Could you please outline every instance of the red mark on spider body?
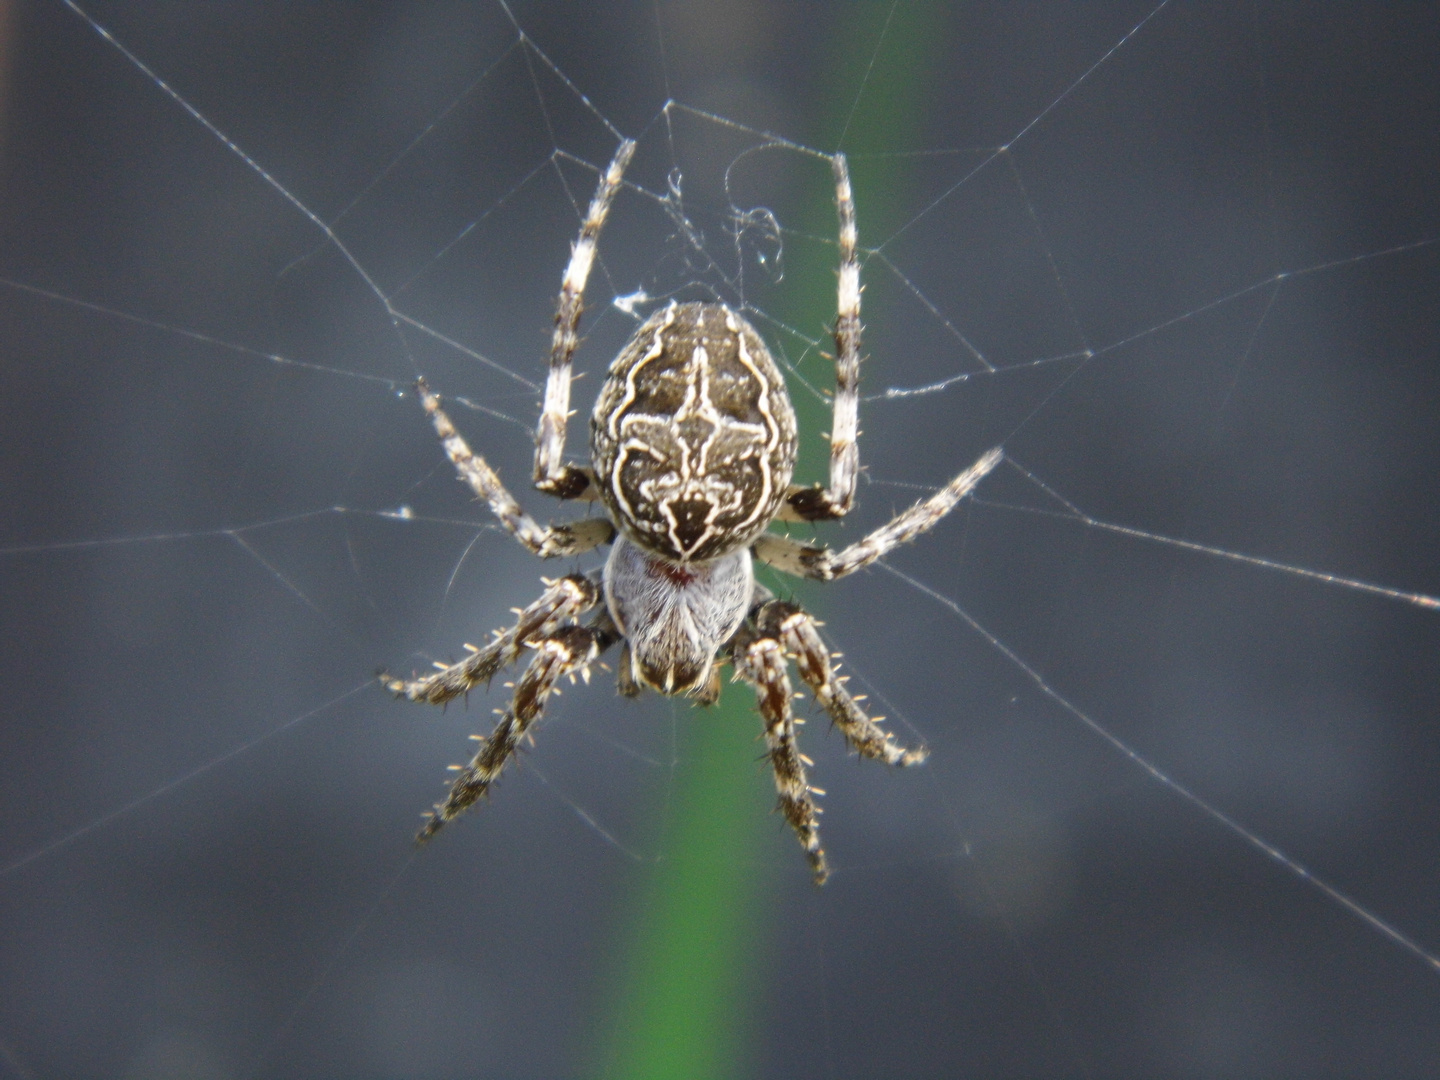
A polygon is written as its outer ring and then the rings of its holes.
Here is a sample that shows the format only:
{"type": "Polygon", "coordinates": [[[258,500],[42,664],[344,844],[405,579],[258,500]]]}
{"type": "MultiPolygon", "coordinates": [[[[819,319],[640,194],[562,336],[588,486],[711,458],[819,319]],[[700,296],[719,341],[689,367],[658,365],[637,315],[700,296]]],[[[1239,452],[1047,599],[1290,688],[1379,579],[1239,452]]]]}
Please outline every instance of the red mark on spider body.
{"type": "Polygon", "coordinates": [[[651,569],[656,575],[661,576],[674,586],[681,587],[687,586],[694,582],[698,575],[692,568],[661,558],[646,559],[651,569]]]}

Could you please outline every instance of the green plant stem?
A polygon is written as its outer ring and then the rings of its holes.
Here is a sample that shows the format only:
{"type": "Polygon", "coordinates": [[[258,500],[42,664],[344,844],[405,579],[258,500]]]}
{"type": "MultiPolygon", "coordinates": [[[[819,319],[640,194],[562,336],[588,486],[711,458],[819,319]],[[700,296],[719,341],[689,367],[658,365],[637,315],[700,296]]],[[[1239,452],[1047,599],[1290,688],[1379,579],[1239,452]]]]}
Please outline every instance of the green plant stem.
{"type": "MultiPolygon", "coordinates": [[[[603,1074],[609,1080],[716,1080],[745,1074],[754,994],[768,937],[766,921],[757,912],[763,861],[755,856],[774,820],[766,814],[775,803],[767,771],[758,766],[760,724],[747,688],[730,685],[716,708],[692,712],[680,704],[679,754],[664,861],[655,868],[627,959],[603,1074]]],[[[844,147],[900,148],[919,144],[927,73],[938,58],[936,25],[944,8],[928,4],[838,6],[832,65],[835,100],[822,112],[832,145],[848,119],[844,147]],[[861,76],[869,68],[866,87],[852,115],[861,76]]],[[[780,315],[807,334],[833,323],[835,308],[835,248],[803,243],[787,254],[787,280],[796,284],[780,315]]],[[[904,178],[895,158],[861,158],[851,161],[860,213],[861,238],[885,235],[891,227],[884,196],[893,198],[904,178]]],[[[796,480],[823,480],[829,416],[822,404],[802,393],[795,398],[802,437],[802,456],[796,480]]],[[[836,227],[829,170],[816,170],[815,190],[797,224],[811,235],[833,235],[836,227]]],[[[805,366],[813,372],[825,361],[812,356],[805,366]]],[[[797,849],[793,872],[806,872],[797,849]]]]}

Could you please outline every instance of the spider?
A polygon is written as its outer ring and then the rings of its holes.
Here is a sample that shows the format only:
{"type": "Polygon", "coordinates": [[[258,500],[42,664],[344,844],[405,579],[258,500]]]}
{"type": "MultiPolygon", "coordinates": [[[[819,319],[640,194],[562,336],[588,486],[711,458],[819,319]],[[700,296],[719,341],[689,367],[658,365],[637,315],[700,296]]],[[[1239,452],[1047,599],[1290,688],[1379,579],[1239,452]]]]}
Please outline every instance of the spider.
{"type": "Polygon", "coordinates": [[[817,885],[830,873],[818,830],[817,789],[809,784],[791,706],[790,661],[855,752],[899,767],[918,764],[928,751],[903,747],[848,693],[812,616],[754,581],[752,558],[793,575],[827,582],[851,574],[934,526],[1003,459],[992,449],[943,488],[842,551],[807,545],[767,531],[770,523],[841,519],[853,506],[858,468],[857,430],[861,292],[854,204],[845,156],[832,157],[839,220],[836,372],[828,487],[790,485],[798,442],[794,412],[781,374],[761,337],[740,313],[720,303],[669,303],[641,324],[613,362],[592,413],[590,468],[563,462],[573,357],[585,287],[602,227],[636,145],[623,140],[598,185],[572,252],[558,298],[544,401],[535,438],[534,487],[551,497],[600,502],[606,515],[542,527],[522,509],[487,463],[468,447],[422,378],[417,394],[459,476],[525,548],[541,558],[568,557],[611,544],[602,573],[546,579],[543,594],[484,647],[424,678],[379,677],[387,690],[414,701],[442,705],[492,677],[528,650],[535,654],[514,686],[512,701],[468,765],[460,767],[446,799],[430,811],[416,842],[424,842],[489,791],[537,719],[560,677],[589,676],[589,664],[619,643],[618,690],[627,697],[648,689],[712,704],[720,695],[720,668],[727,661],[756,694],[781,814],[797,834],[817,885]]]}

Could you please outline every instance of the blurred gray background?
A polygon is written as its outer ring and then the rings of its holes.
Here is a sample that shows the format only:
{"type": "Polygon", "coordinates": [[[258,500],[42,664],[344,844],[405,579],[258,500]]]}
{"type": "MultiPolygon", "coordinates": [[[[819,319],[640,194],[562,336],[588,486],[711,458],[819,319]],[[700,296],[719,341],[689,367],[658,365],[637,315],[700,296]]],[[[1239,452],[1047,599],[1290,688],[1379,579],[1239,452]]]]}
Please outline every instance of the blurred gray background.
{"type": "MultiPolygon", "coordinates": [[[[420,669],[487,635],[551,573],[496,531],[455,482],[407,387],[420,370],[454,400],[456,420],[539,517],[554,509],[522,487],[554,296],[583,201],[615,144],[596,114],[642,145],[601,247],[575,396],[582,412],[633,321],[608,301],[639,290],[744,300],[803,385],[827,386],[822,323],[794,296],[832,289],[828,176],[823,161],[761,146],[760,129],[830,152],[871,57],[905,66],[880,38],[889,8],[794,3],[514,4],[518,25],[574,85],[557,80],[498,7],[466,4],[91,4],[91,13],[336,232],[397,308],[499,366],[396,326],[315,226],[63,4],[36,1],[4,8],[0,132],[0,555],[0,1077],[595,1077],[634,911],[669,844],[693,715],[684,703],[617,701],[607,678],[558,698],[533,752],[488,805],[411,862],[410,832],[503,689],[442,715],[395,703],[367,682],[378,665],[420,669]],[[675,175],[702,246],[688,248],[657,200],[675,175]],[[734,241],[731,209],[769,208],[784,230],[782,274],[764,220],[734,241]],[[659,116],[668,96],[752,130],[681,112],[659,116]]],[[[857,171],[861,241],[884,249],[866,268],[867,393],[969,377],[935,393],[865,403],[861,510],[829,539],[857,536],[994,445],[1095,519],[1439,596],[1440,137],[1435,6],[1172,2],[1065,95],[1154,5],[972,4],[925,8],[929,58],[906,131],[846,133],[857,171]]],[[[775,1077],[1109,1076],[1434,1076],[1440,1052],[1438,972],[1255,850],[1104,743],[946,605],[878,569],[826,590],[800,589],[890,722],[935,753],[915,775],[853,765],[819,720],[808,726],[836,879],[817,895],[790,836],[768,822],[753,848],[737,1075],[775,1077]]],[[[1068,701],[1221,810],[1432,952],[1440,950],[1440,612],[1088,528],[1008,466],[971,506],[890,561],[976,618],[1068,701]]],[[[759,764],[743,799],[768,800],[759,764]]]]}

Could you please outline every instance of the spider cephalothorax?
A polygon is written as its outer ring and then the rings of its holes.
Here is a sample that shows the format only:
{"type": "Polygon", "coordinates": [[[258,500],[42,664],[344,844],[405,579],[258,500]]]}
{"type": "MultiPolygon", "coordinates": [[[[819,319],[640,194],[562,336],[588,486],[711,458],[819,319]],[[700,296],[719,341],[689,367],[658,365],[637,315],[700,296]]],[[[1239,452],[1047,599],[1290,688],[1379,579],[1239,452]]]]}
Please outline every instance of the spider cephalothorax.
{"type": "Polygon", "coordinates": [[[601,179],[572,252],[558,302],[546,392],[536,436],[534,486],[559,498],[600,501],[608,516],[542,527],[523,510],[489,466],[470,450],[422,379],[419,396],[460,476],[520,542],[540,557],[571,556],[611,543],[603,573],[548,580],[543,594],[487,646],[423,679],[380,678],[388,689],[411,700],[441,704],[463,695],[530,650],[535,654],[515,686],[512,702],[419,834],[423,841],[490,790],[561,677],[583,674],[606,649],[620,643],[619,688],[627,696],[648,688],[715,701],[724,662],[756,692],[781,811],[799,836],[818,884],[829,874],[818,831],[818,811],[797,742],[788,667],[790,662],[852,747],[863,756],[898,765],[917,764],[927,752],[902,748],[845,690],[811,616],[753,581],[752,556],[788,573],[828,582],[854,572],[936,524],[1002,459],[993,449],[941,489],[838,553],[767,532],[772,521],[819,521],[843,517],[852,506],[858,470],[857,426],[861,296],[853,199],[844,155],[834,155],[840,262],[835,342],[837,375],[828,486],[791,486],[796,450],[795,417],[782,377],[758,332],[737,312],[719,303],[671,303],[643,322],[612,364],[591,420],[591,468],[563,462],[571,377],[584,291],[599,235],[635,146],[625,140],[601,179]]]}

